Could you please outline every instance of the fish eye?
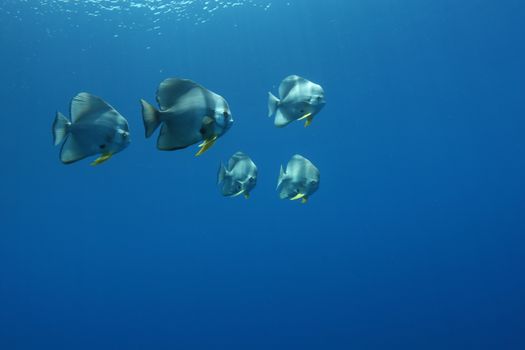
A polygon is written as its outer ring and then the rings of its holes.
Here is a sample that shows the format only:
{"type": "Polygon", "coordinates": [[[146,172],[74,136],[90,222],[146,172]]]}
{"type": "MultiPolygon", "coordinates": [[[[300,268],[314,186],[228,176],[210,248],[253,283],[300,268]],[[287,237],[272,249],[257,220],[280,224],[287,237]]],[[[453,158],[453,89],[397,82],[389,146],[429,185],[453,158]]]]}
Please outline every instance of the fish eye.
{"type": "Polygon", "coordinates": [[[103,149],[107,147],[105,146],[107,145],[103,144],[98,146],[100,147],[98,148],[103,149]]]}
{"type": "Polygon", "coordinates": [[[223,114],[223,116],[227,118],[229,115],[230,114],[226,111],[224,111],[223,114]]]}

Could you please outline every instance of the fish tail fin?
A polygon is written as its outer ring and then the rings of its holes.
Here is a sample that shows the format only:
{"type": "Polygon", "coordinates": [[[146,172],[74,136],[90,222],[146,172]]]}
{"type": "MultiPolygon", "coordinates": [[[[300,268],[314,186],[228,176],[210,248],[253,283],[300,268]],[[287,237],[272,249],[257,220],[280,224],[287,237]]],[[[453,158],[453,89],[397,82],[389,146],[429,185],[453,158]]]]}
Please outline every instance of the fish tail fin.
{"type": "Polygon", "coordinates": [[[282,164],[280,168],[280,173],[278,179],[277,188],[279,188],[286,174],[285,173],[284,168],[283,170],[282,164]]]}
{"type": "Polygon", "coordinates": [[[64,115],[59,112],[57,112],[53,124],[52,128],[53,134],[53,138],[54,144],[55,146],[59,144],[65,139],[68,134],[70,129],[71,123],[64,115]]]}
{"type": "Polygon", "coordinates": [[[161,123],[160,116],[160,112],[154,107],[145,100],[141,99],[143,121],[145,130],[145,134],[147,138],[151,136],[161,123]]]}
{"type": "Polygon", "coordinates": [[[226,175],[226,170],[225,166],[221,163],[218,172],[218,181],[217,183],[219,184],[223,182],[226,175]]]}
{"type": "Polygon", "coordinates": [[[268,108],[269,112],[268,116],[271,117],[276,111],[279,106],[280,100],[276,97],[270,92],[268,94],[268,108]]]}

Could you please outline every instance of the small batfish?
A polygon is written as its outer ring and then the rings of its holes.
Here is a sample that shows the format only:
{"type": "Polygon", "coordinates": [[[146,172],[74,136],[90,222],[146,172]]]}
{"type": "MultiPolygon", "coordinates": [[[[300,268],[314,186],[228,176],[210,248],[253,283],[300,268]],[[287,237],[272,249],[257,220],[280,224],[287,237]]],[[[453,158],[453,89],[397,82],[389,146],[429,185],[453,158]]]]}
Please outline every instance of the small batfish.
{"type": "Polygon", "coordinates": [[[57,112],[52,128],[55,146],[64,141],[60,153],[60,159],[64,164],[69,164],[90,156],[100,154],[100,157],[93,161],[90,165],[98,165],[108,160],[115,154],[126,148],[130,142],[130,134],[127,120],[110,105],[100,98],[85,92],[81,92],[72,99],[70,109],[71,122],[61,112],[57,112]]]}
{"type": "Polygon", "coordinates": [[[225,133],[231,126],[233,121],[229,107],[225,99],[219,95],[212,92],[191,80],[175,78],[170,78],[161,82],[157,91],[157,102],[160,107],[159,111],[145,100],[141,100],[143,119],[146,137],[150,137],[158,127],[162,124],[156,147],[160,150],[176,150],[185,148],[198,142],[202,142],[196,156],[200,155],[213,146],[217,139],[225,133]]]}
{"type": "Polygon", "coordinates": [[[226,167],[221,163],[218,173],[218,183],[221,187],[221,191],[224,196],[229,196],[233,197],[242,194],[247,198],[249,198],[251,192],[256,185],[257,179],[257,168],[255,164],[248,156],[241,152],[237,152],[230,158],[226,167]]]}
{"type": "Polygon", "coordinates": [[[286,172],[281,165],[281,167],[277,187],[281,199],[287,199],[294,200],[301,199],[302,203],[306,203],[309,197],[318,189],[320,182],[320,172],[309,160],[300,155],[296,154],[291,158],[286,167],[286,172]]]}
{"type": "Polygon", "coordinates": [[[285,78],[281,83],[279,87],[279,99],[269,92],[268,107],[270,117],[275,114],[274,124],[278,127],[283,127],[295,120],[301,120],[305,119],[305,127],[310,125],[314,117],[325,105],[324,91],[321,86],[296,75],[292,75],[285,78]]]}

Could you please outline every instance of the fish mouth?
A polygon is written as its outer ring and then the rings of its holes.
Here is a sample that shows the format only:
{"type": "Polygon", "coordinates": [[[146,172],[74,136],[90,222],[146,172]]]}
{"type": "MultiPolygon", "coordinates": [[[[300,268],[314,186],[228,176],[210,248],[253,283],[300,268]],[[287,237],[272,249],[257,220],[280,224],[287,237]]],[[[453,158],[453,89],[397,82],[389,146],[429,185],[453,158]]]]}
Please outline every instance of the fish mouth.
{"type": "Polygon", "coordinates": [[[230,129],[234,121],[230,114],[230,117],[227,119],[220,118],[216,118],[215,125],[215,134],[219,136],[223,134],[230,129]]]}
{"type": "Polygon", "coordinates": [[[326,101],[324,100],[320,101],[319,101],[313,104],[313,105],[317,107],[318,110],[322,109],[326,104],[326,101]]]}
{"type": "Polygon", "coordinates": [[[233,119],[227,122],[222,126],[221,135],[225,133],[232,127],[233,123],[233,119]]]}

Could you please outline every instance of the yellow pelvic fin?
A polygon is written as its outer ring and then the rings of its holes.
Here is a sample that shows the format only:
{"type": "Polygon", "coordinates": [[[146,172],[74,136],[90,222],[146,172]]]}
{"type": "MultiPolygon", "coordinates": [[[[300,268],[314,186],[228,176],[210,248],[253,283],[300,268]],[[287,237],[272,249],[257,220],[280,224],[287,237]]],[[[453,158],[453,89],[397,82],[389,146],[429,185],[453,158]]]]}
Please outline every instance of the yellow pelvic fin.
{"type": "Polygon", "coordinates": [[[308,113],[306,114],[296,120],[301,120],[311,117],[312,113],[308,113]]]}
{"type": "Polygon", "coordinates": [[[213,136],[213,137],[207,139],[202,143],[199,145],[200,149],[195,155],[195,156],[199,156],[205,152],[213,146],[217,139],[217,136],[213,136]]]}
{"type": "Polygon", "coordinates": [[[113,155],[112,153],[107,153],[103,154],[98,158],[91,163],[92,166],[96,166],[105,162],[110,159],[113,155]]]}
{"type": "Polygon", "coordinates": [[[306,204],[308,200],[308,197],[304,196],[306,197],[303,197],[301,202],[302,204],[306,204]]]}
{"type": "Polygon", "coordinates": [[[308,116],[306,121],[305,122],[304,127],[308,127],[312,122],[313,121],[313,117],[312,116],[308,116]]]}
{"type": "Polygon", "coordinates": [[[291,200],[295,200],[300,199],[306,196],[304,195],[306,194],[300,193],[295,196],[291,198],[289,199],[291,200]]]}
{"type": "Polygon", "coordinates": [[[231,196],[231,197],[235,197],[238,196],[244,192],[244,190],[240,190],[240,191],[232,195],[231,196]]]}
{"type": "Polygon", "coordinates": [[[245,192],[244,195],[245,198],[248,199],[250,198],[250,194],[245,192]]]}

